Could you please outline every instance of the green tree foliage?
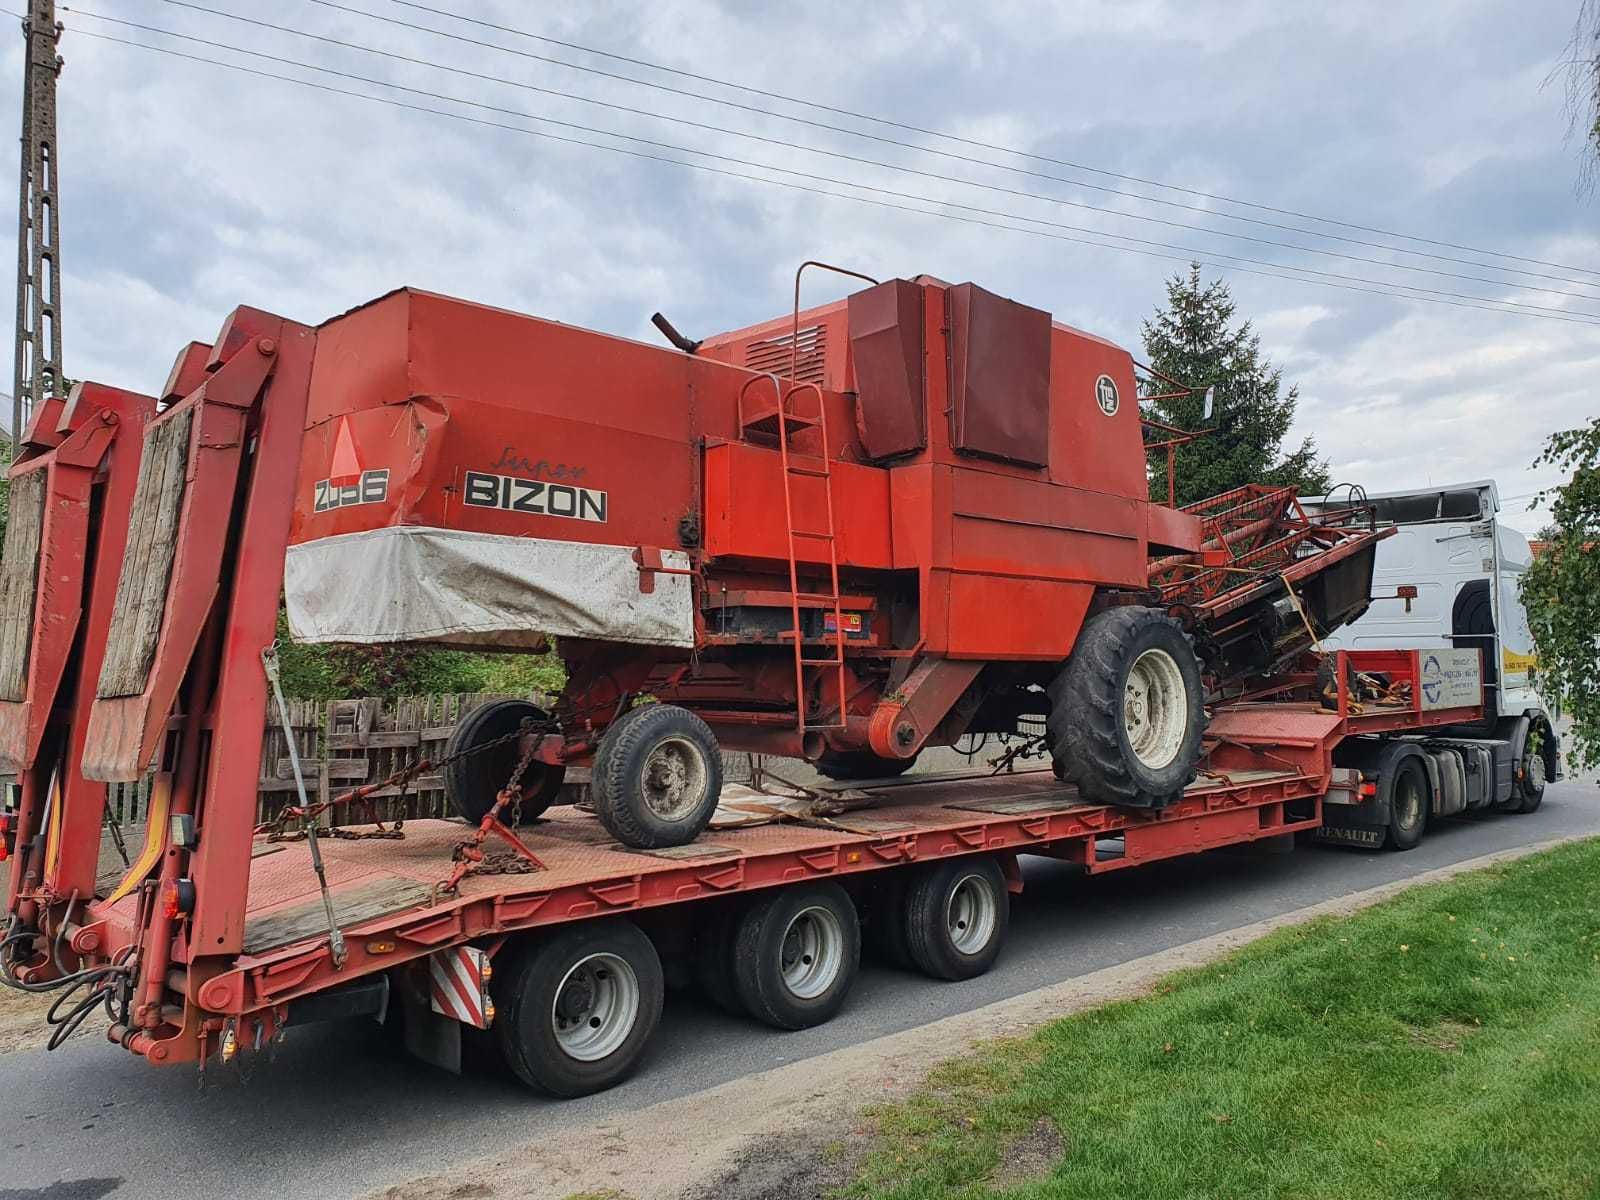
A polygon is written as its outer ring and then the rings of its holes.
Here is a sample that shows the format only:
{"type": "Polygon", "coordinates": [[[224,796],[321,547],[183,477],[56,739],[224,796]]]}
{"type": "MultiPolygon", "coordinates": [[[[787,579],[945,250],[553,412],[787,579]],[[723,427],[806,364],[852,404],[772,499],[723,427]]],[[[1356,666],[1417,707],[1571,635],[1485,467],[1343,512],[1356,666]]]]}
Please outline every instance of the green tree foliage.
{"type": "Polygon", "coordinates": [[[1552,434],[1534,466],[1552,466],[1571,474],[1570,481],[1546,494],[1551,498],[1552,522],[1546,530],[1548,547],[1523,576],[1520,586],[1537,652],[1540,690],[1548,701],[1557,704],[1572,721],[1570,756],[1583,768],[1600,763],[1600,417],[1585,426],[1552,434]]]}
{"type": "Polygon", "coordinates": [[[282,680],[286,696],[304,699],[331,699],[481,692],[516,694],[540,692],[552,695],[560,691],[565,681],[563,666],[554,652],[489,654],[439,648],[398,645],[308,645],[291,641],[285,616],[280,609],[278,628],[282,680]]]}
{"type": "MultiPolygon", "coordinates": [[[[1283,388],[1282,375],[1261,353],[1260,340],[1247,320],[1234,325],[1236,307],[1226,282],[1203,283],[1199,264],[1193,264],[1187,276],[1178,273],[1167,282],[1167,301],[1142,328],[1148,365],[1196,390],[1192,395],[1146,404],[1147,416],[1185,430],[1208,429],[1206,436],[1176,449],[1176,500],[1181,506],[1251,482],[1296,486],[1302,494],[1323,494],[1330,484],[1326,461],[1319,458],[1313,438],[1307,437],[1287,455],[1281,447],[1292,426],[1298,398],[1297,387],[1283,388]],[[1214,387],[1214,413],[1210,422],[1203,421],[1203,392],[1214,387]]],[[[1165,502],[1168,490],[1164,450],[1150,457],[1151,498],[1165,502]]]]}

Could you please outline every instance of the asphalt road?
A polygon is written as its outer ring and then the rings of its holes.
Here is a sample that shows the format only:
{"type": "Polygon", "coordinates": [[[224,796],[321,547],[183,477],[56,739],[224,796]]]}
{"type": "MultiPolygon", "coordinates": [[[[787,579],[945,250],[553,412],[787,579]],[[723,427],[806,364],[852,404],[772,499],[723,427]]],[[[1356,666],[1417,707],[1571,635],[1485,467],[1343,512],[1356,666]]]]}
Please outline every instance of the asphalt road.
{"type": "Polygon", "coordinates": [[[296,1030],[268,1064],[212,1072],[202,1084],[191,1069],[157,1070],[89,1035],[52,1054],[34,1050],[0,1058],[0,1200],[48,1200],[238,1198],[340,1197],[357,1195],[533,1138],[559,1138],[566,1127],[601,1125],[616,1114],[900,1030],[1321,901],[1500,849],[1567,835],[1600,832],[1600,788],[1589,782],[1551,785],[1543,808],[1531,817],[1499,816],[1436,827],[1415,852],[1388,855],[1329,848],[1225,851],[1086,880],[1058,862],[1028,861],[1026,893],[1015,903],[1009,946],[990,975],[960,984],[940,984],[874,966],[867,966],[842,1016],[822,1028],[784,1035],[723,1016],[687,994],[671,995],[652,1053],[639,1076],[611,1093],[563,1104],[536,1099],[496,1077],[456,1078],[394,1055],[369,1023],[296,1030]]]}

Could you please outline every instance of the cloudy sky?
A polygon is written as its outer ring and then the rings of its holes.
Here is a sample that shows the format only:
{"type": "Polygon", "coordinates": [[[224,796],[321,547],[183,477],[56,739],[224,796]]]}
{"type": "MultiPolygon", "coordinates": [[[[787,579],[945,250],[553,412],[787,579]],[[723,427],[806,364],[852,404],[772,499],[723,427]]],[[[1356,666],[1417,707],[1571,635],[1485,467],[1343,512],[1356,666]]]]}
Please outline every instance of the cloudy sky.
{"type": "MultiPolygon", "coordinates": [[[[1545,83],[1571,36],[1577,0],[1453,0],[1428,4],[1151,1],[964,4],[667,0],[575,5],[483,0],[381,0],[88,0],[66,12],[60,125],[65,353],[68,374],[153,391],[182,343],[210,337],[229,308],[243,302],[313,323],[404,282],[654,342],[647,317],[659,307],[695,336],[782,312],[795,263],[817,256],[875,274],[971,279],[1133,348],[1168,276],[1192,256],[1212,261],[1302,397],[1299,422],[1331,460],[1334,475],[1378,490],[1495,477],[1519,526],[1537,527],[1524,498],[1551,478],[1528,469],[1544,434],[1596,411],[1600,326],[1553,315],[1600,314],[1600,199],[1579,197],[1560,83],[1545,83]],[[466,116],[470,121],[402,109],[95,39],[104,34],[466,116]],[[534,40],[512,29],[967,139],[955,142],[534,40]],[[948,214],[915,213],[532,136],[535,130],[813,188],[948,214]],[[1223,255],[1303,269],[1369,281],[1340,287],[1246,273],[1223,255]],[[1554,311],[1488,311],[1385,294],[1397,285],[1554,311]],[[222,11],[385,52],[387,57],[227,18],[222,11]],[[1196,191],[1350,223],[1339,227],[1202,197],[1196,191]],[[700,93],[690,97],[570,68],[548,58],[700,93]],[[209,41],[347,73],[347,79],[204,44],[209,41]],[[1239,234],[1321,248],[1319,255],[1236,239],[1239,234]],[[189,42],[96,18],[92,14],[190,35],[189,42]],[[1350,225],[1413,235],[1471,251],[1363,232],[1350,225]],[[1084,167],[1193,190],[1166,191],[1084,167]],[[1086,245],[1117,233],[1147,244],[1086,245]],[[445,39],[396,20],[492,44],[445,39]],[[1291,233],[1221,214],[1300,227],[1291,233]],[[1356,240],[1434,254],[1395,254],[1356,240]],[[1160,205],[1088,186],[1168,200],[1160,205]],[[453,12],[510,28],[465,24],[453,12]]],[[[5,121],[16,127],[21,45],[5,38],[5,121]]]]}

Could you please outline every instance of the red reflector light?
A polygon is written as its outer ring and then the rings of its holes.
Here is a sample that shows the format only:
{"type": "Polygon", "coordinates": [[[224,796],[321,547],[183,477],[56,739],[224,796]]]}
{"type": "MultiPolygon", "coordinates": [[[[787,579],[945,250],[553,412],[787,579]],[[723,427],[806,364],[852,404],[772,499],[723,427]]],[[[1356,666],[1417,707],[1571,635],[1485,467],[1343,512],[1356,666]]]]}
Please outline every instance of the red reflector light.
{"type": "Polygon", "coordinates": [[[162,901],[164,914],[168,920],[177,920],[192,914],[195,896],[193,881],[186,879],[179,879],[164,886],[162,893],[162,901]]]}
{"type": "Polygon", "coordinates": [[[1364,797],[1375,797],[1377,793],[1377,785],[1375,781],[1363,781],[1359,787],[1359,794],[1364,797]]]}

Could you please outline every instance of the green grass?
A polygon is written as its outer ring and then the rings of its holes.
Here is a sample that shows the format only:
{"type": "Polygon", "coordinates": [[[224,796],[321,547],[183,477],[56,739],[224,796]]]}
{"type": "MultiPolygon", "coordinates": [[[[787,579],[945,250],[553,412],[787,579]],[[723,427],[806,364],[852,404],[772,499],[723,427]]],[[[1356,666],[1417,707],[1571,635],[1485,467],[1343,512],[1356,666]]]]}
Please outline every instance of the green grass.
{"type": "Polygon", "coordinates": [[[851,1197],[1107,1197],[1451,1198],[1596,1197],[1600,1186],[1600,841],[1589,841],[1415,891],[1356,915],[1283,930],[1210,967],[1171,976],[1148,998],[1111,1005],[1055,1022],[1027,1039],[997,1043],[937,1071],[921,1093],[873,1114],[878,1134],[851,1197]],[[1016,1145],[1045,1116],[1054,1122],[1066,1147],[1051,1171],[1000,1190],[990,1184],[1016,1145]]]}

